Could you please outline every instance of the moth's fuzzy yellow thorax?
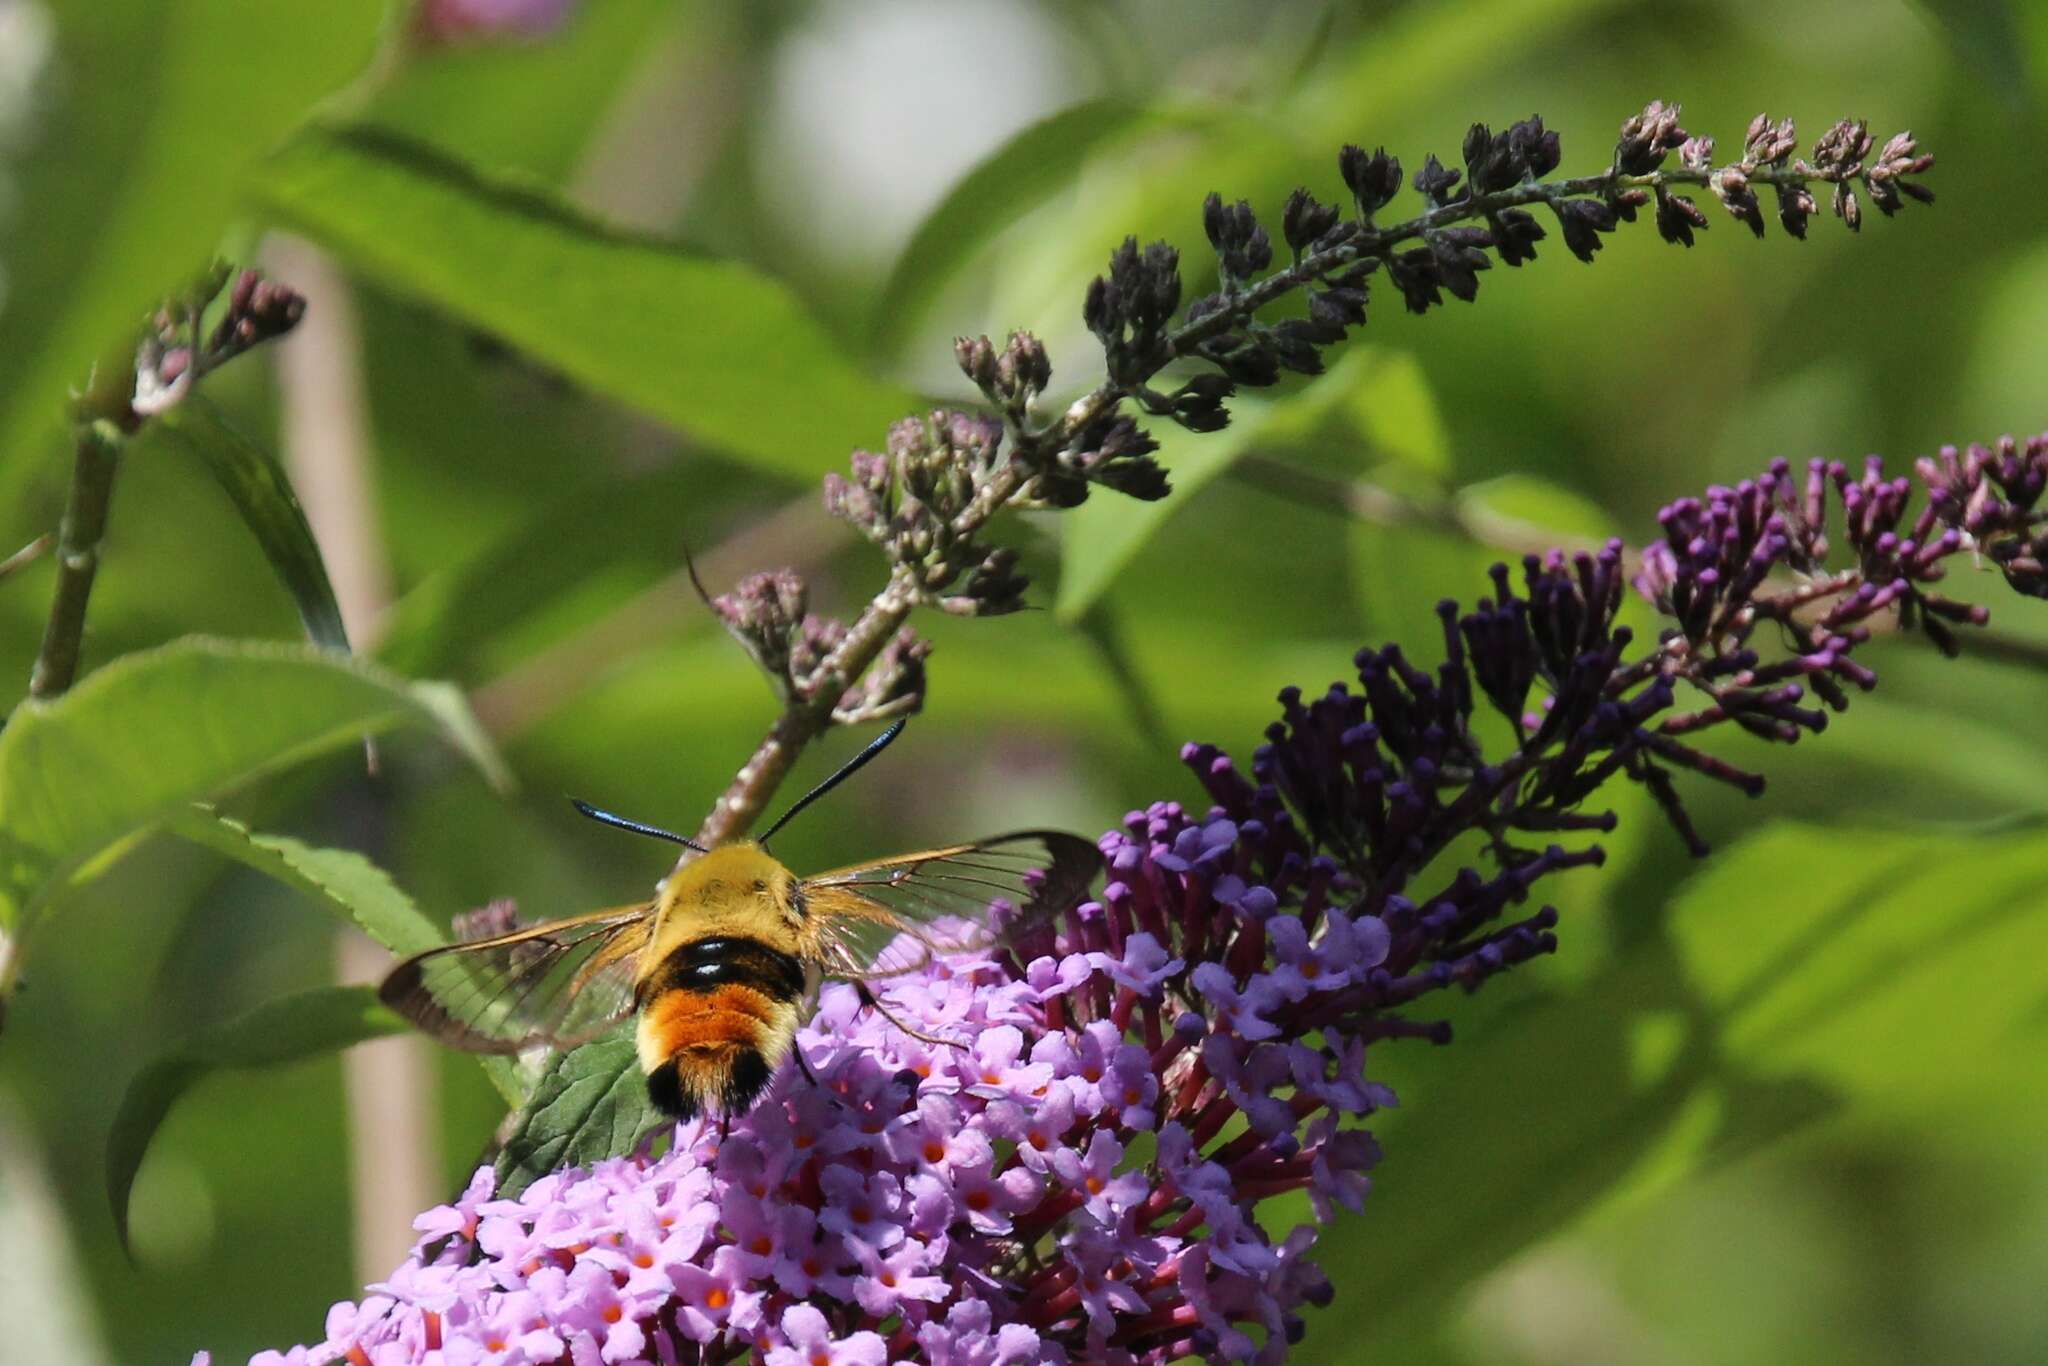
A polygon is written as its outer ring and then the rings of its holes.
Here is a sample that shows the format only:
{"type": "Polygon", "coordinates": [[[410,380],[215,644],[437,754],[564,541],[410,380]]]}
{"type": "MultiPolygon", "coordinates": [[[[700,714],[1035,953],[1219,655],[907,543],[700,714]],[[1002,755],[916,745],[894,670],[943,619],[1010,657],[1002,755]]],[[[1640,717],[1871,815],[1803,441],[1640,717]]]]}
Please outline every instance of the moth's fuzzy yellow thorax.
{"type": "Polygon", "coordinates": [[[796,880],[785,866],[752,840],[718,846],[670,875],[662,893],[661,929],[657,936],[657,954],[664,954],[685,937],[699,937],[709,934],[733,934],[762,939],[775,947],[786,949],[793,928],[789,896],[796,880]]]}

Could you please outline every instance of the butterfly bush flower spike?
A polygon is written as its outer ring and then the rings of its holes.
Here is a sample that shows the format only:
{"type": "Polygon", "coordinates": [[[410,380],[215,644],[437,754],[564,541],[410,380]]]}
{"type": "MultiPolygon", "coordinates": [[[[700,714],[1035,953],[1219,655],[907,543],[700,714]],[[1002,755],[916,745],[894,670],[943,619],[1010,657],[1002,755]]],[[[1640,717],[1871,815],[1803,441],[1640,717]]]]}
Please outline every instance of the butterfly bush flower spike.
{"type": "Polygon", "coordinates": [[[359,1303],[336,1306],[323,1344],[264,1359],[312,1363],[730,1361],[757,1354],[771,1362],[1281,1361],[1335,1287],[1313,1257],[1320,1226],[1366,1208],[1381,1150],[1366,1124],[1396,1097],[1371,1071],[1379,1049],[1406,1038],[1447,1042],[1448,1027],[1419,1008],[1433,992],[1479,985],[1557,947],[1555,908],[1524,910],[1539,882],[1603,861],[1599,845],[1540,842],[1612,829],[1614,816],[1582,805],[1608,779],[1642,781],[1692,842],[1674,774],[1760,789],[1761,779],[1679,738],[1722,723],[1779,743],[1821,730],[1827,712],[1877,680],[1857,655],[1887,611],[1949,652],[1986,613],[1935,588],[1959,555],[1978,551],[2020,592],[2038,597],[2048,437],[1938,452],[1906,479],[1819,461],[1671,504],[1632,577],[1619,546],[1495,567],[1491,592],[1467,612],[1445,603],[1438,662],[1425,668],[1395,646],[1359,652],[1355,680],[1313,697],[1291,688],[1248,769],[1211,744],[1182,750],[1206,804],[1155,803],[1104,836],[1101,892],[1052,923],[1019,924],[999,949],[942,957],[885,988],[891,1005],[963,1046],[936,1045],[903,1033],[844,986],[829,987],[798,1041],[807,1067],[784,1067],[758,1106],[731,1121],[681,1125],[667,1147],[552,1175],[499,1199],[486,1168],[454,1203],[421,1216],[414,1256],[359,1303]],[[1669,625],[1646,646],[1616,621],[1629,578],[1669,625]],[[1487,866],[1441,866],[1450,841],[1478,832],[1492,853],[1487,866]],[[1276,1228],[1276,1197],[1305,1192],[1310,1221],[1276,1228]],[[1766,658],[1754,637],[1765,622],[1788,647],[1766,658]]]}
{"type": "MultiPolygon", "coordinates": [[[[1696,733],[1725,724],[1779,743],[1810,734],[1876,676],[1857,655],[1879,625],[1897,619],[1949,651],[1984,614],[1937,587],[1958,556],[1988,559],[2018,591],[2042,596],[2048,441],[2008,442],[1924,460],[1911,480],[1825,462],[1672,503],[1648,552],[1554,553],[1499,567],[1472,608],[1441,604],[1441,641],[1360,650],[1353,683],[1281,694],[1281,714],[1244,765],[1210,744],[1183,750],[1200,803],[1155,802],[1103,837],[1100,893],[1049,922],[1017,923],[999,948],[941,956],[882,987],[892,1012],[960,1045],[918,1039],[832,985],[758,1104],[729,1122],[693,1120],[634,1152],[499,1193],[486,1170],[452,1205],[423,1215],[413,1256],[359,1302],[335,1307],[323,1342],[275,1359],[313,1363],[596,1362],[1280,1362],[1337,1290],[1314,1258],[1321,1225],[1365,1209],[1380,1156],[1370,1118],[1396,1099],[1372,1066],[1385,1046],[1450,1039],[1428,998],[1453,986],[1469,990],[1557,948],[1558,911],[1530,900],[1554,875],[1599,865],[1614,815],[1586,804],[1611,779],[1643,783],[1688,843],[1704,848],[1678,800],[1681,778],[1761,790],[1762,777],[1696,747],[1696,733]],[[1619,619],[1631,586],[1666,623],[1645,641],[1619,619]]],[[[1284,254],[1248,204],[1212,197],[1202,215],[1220,287],[1186,299],[1175,248],[1126,242],[1088,292],[1083,317],[1104,348],[1106,379],[1050,418],[1035,411],[1053,372],[1036,338],[962,340],[956,355],[993,415],[943,410],[903,422],[826,486],[826,506],[890,561],[889,584],[847,624],[810,616],[801,583],[783,574],[748,580],[714,608],[783,689],[785,712],[699,835],[714,843],[746,828],[804,743],[835,721],[886,719],[919,704],[925,647],[903,627],[914,607],[996,616],[1023,604],[1014,554],[981,538],[1000,507],[1069,508],[1100,486],[1143,499],[1168,491],[1139,413],[1199,432],[1225,426],[1235,392],[1322,368],[1321,352],[1365,321],[1372,277],[1383,271],[1413,312],[1475,297],[1480,272],[1534,261],[1548,215],[1581,261],[1645,209],[1672,242],[1690,246],[1708,218],[1680,189],[1702,188],[1754,232],[1768,186],[1787,230],[1801,235],[1823,189],[1851,228],[1863,197],[1890,213],[1929,164],[1903,133],[1877,150],[1861,124],[1838,124],[1801,160],[1789,125],[1759,118],[1729,162],[1658,103],[1626,122],[1606,170],[1561,181],[1559,139],[1537,119],[1466,135],[1461,172],[1429,156],[1412,178],[1422,213],[1386,219],[1405,182],[1398,158],[1348,147],[1337,162],[1351,212],[1299,191],[1280,216],[1284,254]],[[1299,289],[1308,316],[1262,321],[1261,310],[1299,289]]]]}

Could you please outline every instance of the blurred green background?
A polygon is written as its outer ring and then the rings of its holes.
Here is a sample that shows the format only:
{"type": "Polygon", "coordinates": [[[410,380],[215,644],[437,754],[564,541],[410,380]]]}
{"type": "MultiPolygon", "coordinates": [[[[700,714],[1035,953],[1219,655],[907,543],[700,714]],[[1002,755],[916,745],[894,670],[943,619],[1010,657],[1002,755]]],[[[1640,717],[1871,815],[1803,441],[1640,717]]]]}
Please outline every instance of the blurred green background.
{"type": "MultiPolygon", "coordinates": [[[[800,868],[1022,823],[1099,829],[1154,798],[1198,799],[1174,752],[1195,737],[1250,755],[1280,686],[1342,678],[1358,644],[1401,637],[1433,657],[1437,597],[1475,595],[1497,550],[1446,531],[1353,518],[1273,470],[1400,491],[1505,544],[1652,530],[1659,503],[1785,456],[1912,458],[1945,443],[2048,428],[2048,182],[2040,178],[2048,18],[2029,5],[1851,3],[1192,4],[1184,0],[702,4],[587,0],[551,35],[436,43],[374,5],[0,0],[0,534],[7,550],[54,523],[63,488],[62,398],[105,338],[224,244],[312,295],[309,322],[283,349],[221,372],[208,392],[293,467],[359,641],[404,674],[461,683],[519,776],[510,798],[416,735],[386,740],[381,779],[344,752],[243,792],[229,808],[261,827],[367,852],[437,917],[510,895],[532,916],[634,899],[667,867],[654,850],[578,821],[562,794],[689,828],[772,718],[772,698],[678,577],[685,544],[716,581],[796,562],[823,611],[853,610],[880,572],[816,510],[816,480],[927,397],[960,400],[951,337],[1030,326],[1047,340],[1063,394],[1100,374],[1078,312],[1084,285],[1125,233],[1176,240],[1200,273],[1200,196],[1247,197],[1270,218],[1296,183],[1331,197],[1342,142],[1453,160],[1466,125],[1543,114],[1575,175],[1604,167],[1618,121],[1656,97],[1731,148],[1754,113],[1912,129],[1937,156],[1934,208],[1760,243],[1723,218],[1689,253],[1625,228],[1590,269],[1550,242],[1535,265],[1485,276],[1478,304],[1407,317],[1387,293],[1330,377],[1245,404],[1233,434],[1169,442],[1182,490],[1155,515],[1100,493],[1081,515],[1006,520],[1047,609],[993,621],[933,620],[930,703],[898,748],[779,850],[800,868]],[[549,227],[555,199],[619,226],[601,277],[549,227]],[[410,180],[364,152],[399,144],[292,134],[310,117],[411,139],[410,180]]],[[[1564,951],[1452,1007],[1459,1044],[1383,1048],[1374,1069],[1401,1091],[1367,1215],[1327,1231],[1321,1256],[1338,1288],[1296,1359],[1454,1363],[2039,1360],[2048,1337],[2048,1180],[2038,1159],[2048,1132],[2048,744],[2040,727],[2048,615],[1965,567],[2005,649],[1946,664],[1915,639],[1872,650],[1885,687],[1796,750],[1725,747],[1773,777],[1762,804],[1689,785],[1717,858],[1698,865],[1632,792],[1605,871],[1556,882],[1564,951]]],[[[207,1078],[169,1117],[135,1186],[134,1261],[120,1253],[104,1195],[104,1136],[128,1078],[175,1039],[281,992],[375,970],[298,897],[195,848],[157,839],[135,849],[43,928],[0,1046],[0,1317],[44,1335],[0,1359],[177,1363],[319,1338],[324,1310],[391,1266],[410,1239],[398,1211],[459,1187],[501,1111],[471,1062],[410,1044],[328,1061],[207,1078]]],[[[126,459],[88,641],[88,666],[191,632],[293,638],[293,607],[205,472],[163,442],[126,459]]],[[[48,561],[0,582],[0,676],[25,680],[49,599],[48,561]]],[[[818,774],[860,738],[841,734],[805,761],[818,774]]]]}

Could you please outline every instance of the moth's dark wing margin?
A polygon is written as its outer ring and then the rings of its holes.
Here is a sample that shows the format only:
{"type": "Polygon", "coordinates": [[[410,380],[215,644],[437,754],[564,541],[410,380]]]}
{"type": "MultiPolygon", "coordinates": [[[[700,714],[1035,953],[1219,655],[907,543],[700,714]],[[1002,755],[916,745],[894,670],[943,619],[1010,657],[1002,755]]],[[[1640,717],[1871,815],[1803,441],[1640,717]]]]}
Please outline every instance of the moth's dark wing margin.
{"type": "Polygon", "coordinates": [[[927,850],[832,871],[803,881],[802,887],[812,914],[824,919],[828,976],[851,978],[889,976],[918,969],[934,955],[982,948],[1055,918],[1083,901],[1105,865],[1096,845],[1078,836],[1058,831],[1022,831],[972,843],[927,850]],[[991,922],[991,904],[1000,899],[1012,908],[999,927],[991,922]],[[965,927],[938,927],[934,921],[961,920],[965,927]]]}
{"type": "Polygon", "coordinates": [[[638,960],[655,923],[651,905],[639,905],[598,912],[486,939],[444,946],[411,957],[394,968],[379,988],[379,999],[423,1030],[454,1047],[477,1053],[509,1054],[543,1044],[567,1048],[596,1037],[633,1009],[638,960]]]}

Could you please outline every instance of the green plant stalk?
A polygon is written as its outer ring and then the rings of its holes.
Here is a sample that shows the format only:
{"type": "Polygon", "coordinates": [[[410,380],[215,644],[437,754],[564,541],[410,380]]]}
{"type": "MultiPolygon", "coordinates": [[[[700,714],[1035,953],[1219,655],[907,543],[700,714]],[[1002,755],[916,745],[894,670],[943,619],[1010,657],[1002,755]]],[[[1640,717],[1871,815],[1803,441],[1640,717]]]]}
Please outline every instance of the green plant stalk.
{"type": "Polygon", "coordinates": [[[123,439],[110,422],[95,421],[80,424],[77,430],[72,479],[58,535],[56,588],[49,618],[30,681],[30,698],[44,702],[65,693],[77,678],[87,609],[99,562],[123,439]]]}
{"type": "Polygon", "coordinates": [[[31,564],[49,550],[54,539],[53,533],[43,533],[0,562],[0,580],[5,578],[31,564]]]}

